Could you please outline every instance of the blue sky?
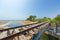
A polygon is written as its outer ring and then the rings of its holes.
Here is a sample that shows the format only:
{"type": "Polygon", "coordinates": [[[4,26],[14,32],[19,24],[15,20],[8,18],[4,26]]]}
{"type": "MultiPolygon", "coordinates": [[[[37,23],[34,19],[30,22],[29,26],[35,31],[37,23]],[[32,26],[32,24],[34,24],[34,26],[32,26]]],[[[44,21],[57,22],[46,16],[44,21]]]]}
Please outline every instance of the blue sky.
{"type": "Polygon", "coordinates": [[[56,16],[58,14],[60,14],[60,0],[0,0],[0,20],[22,20],[26,19],[29,15],[35,15],[39,18],[41,18],[45,16],[48,17],[52,18],[56,16]]]}

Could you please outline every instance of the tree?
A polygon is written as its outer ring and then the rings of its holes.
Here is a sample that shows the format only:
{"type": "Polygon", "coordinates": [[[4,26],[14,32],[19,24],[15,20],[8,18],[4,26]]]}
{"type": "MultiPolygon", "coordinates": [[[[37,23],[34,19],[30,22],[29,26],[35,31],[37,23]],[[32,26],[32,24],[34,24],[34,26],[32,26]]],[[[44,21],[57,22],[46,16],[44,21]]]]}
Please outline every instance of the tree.
{"type": "Polygon", "coordinates": [[[34,22],[38,22],[49,21],[52,19],[50,18],[45,17],[41,18],[36,18],[36,16],[33,16],[31,15],[26,19],[34,22]]]}
{"type": "Polygon", "coordinates": [[[34,21],[38,22],[42,22],[43,21],[42,18],[39,18],[34,21]]]}
{"type": "Polygon", "coordinates": [[[60,14],[56,16],[55,19],[58,26],[60,26],[60,14]]]}
{"type": "Polygon", "coordinates": [[[55,23],[57,21],[53,18],[50,22],[55,23]]]}
{"type": "Polygon", "coordinates": [[[45,21],[50,21],[51,19],[52,18],[43,17],[42,20],[45,21]]]}
{"type": "Polygon", "coordinates": [[[56,21],[60,21],[60,14],[56,16],[55,19],[56,21]]]}
{"type": "Polygon", "coordinates": [[[30,15],[27,19],[27,20],[34,21],[35,21],[36,17],[37,16],[34,16],[30,15]]]}

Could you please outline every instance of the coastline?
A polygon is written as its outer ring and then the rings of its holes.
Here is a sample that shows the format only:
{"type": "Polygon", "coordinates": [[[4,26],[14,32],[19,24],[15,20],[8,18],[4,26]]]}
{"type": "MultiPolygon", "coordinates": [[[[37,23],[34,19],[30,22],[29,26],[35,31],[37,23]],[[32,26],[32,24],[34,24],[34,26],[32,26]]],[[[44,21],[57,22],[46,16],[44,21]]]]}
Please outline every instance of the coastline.
{"type": "Polygon", "coordinates": [[[13,21],[20,22],[24,24],[28,24],[35,23],[27,20],[0,20],[0,25],[2,25],[10,21],[13,21]]]}

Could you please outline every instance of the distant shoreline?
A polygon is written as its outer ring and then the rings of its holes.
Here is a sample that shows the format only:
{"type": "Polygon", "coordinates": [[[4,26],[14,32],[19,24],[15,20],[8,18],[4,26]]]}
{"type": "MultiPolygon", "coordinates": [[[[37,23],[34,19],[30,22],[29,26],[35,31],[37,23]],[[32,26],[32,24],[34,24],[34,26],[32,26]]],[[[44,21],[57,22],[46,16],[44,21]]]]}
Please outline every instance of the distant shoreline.
{"type": "Polygon", "coordinates": [[[33,22],[26,20],[0,20],[0,25],[2,25],[8,23],[9,21],[13,21],[20,22],[24,25],[33,23],[33,22]]]}

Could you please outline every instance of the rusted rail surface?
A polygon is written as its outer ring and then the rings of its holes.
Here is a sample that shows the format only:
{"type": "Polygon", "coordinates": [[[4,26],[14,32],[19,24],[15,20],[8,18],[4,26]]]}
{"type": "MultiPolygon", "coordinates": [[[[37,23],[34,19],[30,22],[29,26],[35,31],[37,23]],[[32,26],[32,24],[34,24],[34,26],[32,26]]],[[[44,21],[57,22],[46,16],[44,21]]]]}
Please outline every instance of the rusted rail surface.
{"type": "MultiPolygon", "coordinates": [[[[20,26],[9,28],[5,29],[1,29],[0,32],[9,30],[18,28],[31,25],[37,24],[39,23],[31,23],[33,24],[29,24],[20,26]]],[[[44,23],[46,22],[41,22],[44,23]]]]}
{"type": "Polygon", "coordinates": [[[35,24],[38,24],[36,23],[31,23],[33,24],[29,24],[20,26],[9,28],[5,29],[1,29],[0,31],[2,31],[0,32],[8,30],[17,28],[27,26],[35,24]]]}
{"type": "MultiPolygon", "coordinates": [[[[49,24],[49,22],[45,22],[41,24],[40,24],[28,29],[24,30],[12,35],[10,35],[7,37],[0,39],[1,40],[7,40],[13,38],[22,34],[33,29],[43,25],[47,23],[49,24]]],[[[11,29],[15,29],[17,27],[13,27],[15,28],[12,28],[1,30],[0,31],[5,31],[11,29]]],[[[21,27],[23,27],[22,25],[21,27]]],[[[18,26],[17,28],[19,28],[18,26]]],[[[24,24],[24,26],[25,26],[25,25],[24,24]]]]}

